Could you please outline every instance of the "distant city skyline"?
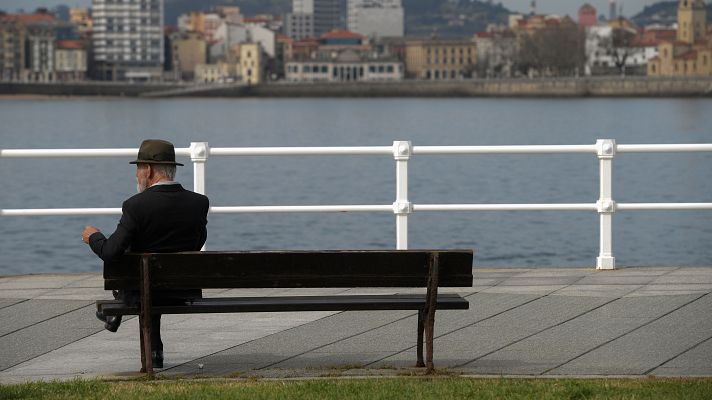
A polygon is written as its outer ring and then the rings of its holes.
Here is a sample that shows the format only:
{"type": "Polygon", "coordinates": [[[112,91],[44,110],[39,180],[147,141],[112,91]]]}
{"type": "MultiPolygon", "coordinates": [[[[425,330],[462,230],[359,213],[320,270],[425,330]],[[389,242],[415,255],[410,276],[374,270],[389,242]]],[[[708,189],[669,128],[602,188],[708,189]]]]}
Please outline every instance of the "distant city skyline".
{"type": "MultiPolygon", "coordinates": [[[[590,0],[584,1],[560,0],[536,0],[537,12],[547,14],[569,15],[575,18],[579,7],[586,2],[594,6],[597,10],[598,14],[608,16],[608,0],[590,0]]],[[[43,7],[52,8],[58,5],[63,4],[73,7],[89,7],[91,4],[91,0],[0,0],[0,9],[11,12],[21,9],[27,11],[31,11],[39,7],[43,7]]],[[[660,2],[662,0],[617,0],[619,7],[622,2],[624,16],[631,16],[636,14],[641,11],[646,6],[660,2]]],[[[492,0],[496,5],[499,1],[504,6],[513,11],[525,13],[529,13],[531,0],[492,0]]],[[[197,7],[200,2],[196,2],[197,7]]]]}

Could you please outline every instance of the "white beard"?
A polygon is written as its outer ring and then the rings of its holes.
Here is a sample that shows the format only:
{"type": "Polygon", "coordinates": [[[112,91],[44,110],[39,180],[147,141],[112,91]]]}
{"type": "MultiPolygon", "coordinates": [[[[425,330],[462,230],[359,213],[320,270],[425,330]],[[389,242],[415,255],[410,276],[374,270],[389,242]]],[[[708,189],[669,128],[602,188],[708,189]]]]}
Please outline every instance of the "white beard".
{"type": "Polygon", "coordinates": [[[137,185],[136,183],[137,193],[141,193],[146,190],[147,187],[146,182],[142,182],[137,179],[137,185]]]}

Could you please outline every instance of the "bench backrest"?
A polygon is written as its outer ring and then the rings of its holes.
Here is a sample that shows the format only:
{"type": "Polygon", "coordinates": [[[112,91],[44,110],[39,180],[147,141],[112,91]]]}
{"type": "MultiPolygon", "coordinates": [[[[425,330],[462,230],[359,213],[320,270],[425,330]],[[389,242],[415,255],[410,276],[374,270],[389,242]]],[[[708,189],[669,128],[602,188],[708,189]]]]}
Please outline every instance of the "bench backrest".
{"type": "Polygon", "coordinates": [[[371,250],[362,251],[342,250],[336,251],[256,251],[234,252],[200,252],[125,254],[118,261],[106,263],[104,267],[105,289],[138,289],[142,262],[146,262],[149,267],[151,287],[162,289],[252,288],[343,287],[426,287],[431,257],[437,253],[438,267],[438,287],[472,287],[473,250],[403,250],[393,251],[371,250]]]}

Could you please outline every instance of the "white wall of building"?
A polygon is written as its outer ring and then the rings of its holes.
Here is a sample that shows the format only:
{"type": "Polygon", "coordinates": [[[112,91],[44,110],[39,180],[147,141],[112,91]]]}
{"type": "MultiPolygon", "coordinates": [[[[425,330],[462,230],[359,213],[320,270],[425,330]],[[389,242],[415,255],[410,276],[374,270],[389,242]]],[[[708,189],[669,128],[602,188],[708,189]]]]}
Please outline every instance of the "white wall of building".
{"type": "Polygon", "coordinates": [[[348,30],[372,37],[402,37],[404,34],[404,10],[401,4],[400,0],[349,0],[348,7],[348,30]]]}

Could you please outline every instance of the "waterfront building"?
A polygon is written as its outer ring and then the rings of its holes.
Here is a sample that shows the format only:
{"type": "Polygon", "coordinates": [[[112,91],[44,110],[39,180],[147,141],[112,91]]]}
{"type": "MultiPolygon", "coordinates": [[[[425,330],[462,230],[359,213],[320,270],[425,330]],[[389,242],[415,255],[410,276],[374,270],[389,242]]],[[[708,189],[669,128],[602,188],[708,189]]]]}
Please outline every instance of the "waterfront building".
{"type": "Polygon", "coordinates": [[[30,24],[27,27],[27,50],[26,54],[27,58],[25,80],[36,82],[49,82],[55,80],[55,36],[54,27],[49,23],[43,21],[30,24]]]}
{"type": "Polygon", "coordinates": [[[275,37],[275,48],[274,67],[271,71],[273,80],[281,79],[285,78],[285,70],[286,62],[292,60],[293,56],[293,50],[294,40],[286,35],[279,33],[277,33],[275,37]]]}
{"type": "Polygon", "coordinates": [[[296,40],[301,40],[314,37],[314,31],[313,14],[297,13],[292,12],[285,15],[284,20],[284,30],[286,35],[296,40]]]}
{"type": "Polygon", "coordinates": [[[378,81],[398,81],[404,79],[404,67],[402,62],[394,57],[378,57],[353,49],[345,49],[339,52],[329,51],[315,53],[311,60],[291,61],[286,63],[286,80],[294,82],[317,82],[378,81]]]}
{"type": "Polygon", "coordinates": [[[617,18],[618,17],[617,12],[617,4],[616,0],[609,0],[609,20],[613,20],[617,18]]]}
{"type": "Polygon", "coordinates": [[[56,79],[59,81],[80,81],[85,79],[88,68],[87,58],[86,43],[79,40],[64,40],[56,42],[55,59],[56,79]]]}
{"type": "Polygon", "coordinates": [[[178,80],[194,80],[196,65],[207,63],[207,44],[202,34],[198,32],[176,32],[171,36],[172,56],[172,66],[174,73],[174,78],[178,80]]]}
{"type": "Polygon", "coordinates": [[[70,18],[70,22],[77,27],[80,33],[86,34],[92,31],[93,27],[93,22],[87,8],[70,8],[69,12],[70,18]]]}
{"type": "Polygon", "coordinates": [[[111,81],[122,80],[150,81],[162,79],[164,59],[163,15],[164,9],[163,0],[92,0],[92,17],[94,25],[94,31],[92,37],[94,62],[98,79],[111,81]]]}
{"type": "Polygon", "coordinates": [[[402,37],[404,34],[404,10],[401,4],[401,0],[348,0],[348,30],[362,34],[370,37],[402,37]]]}
{"type": "Polygon", "coordinates": [[[296,40],[319,36],[325,33],[341,27],[341,0],[292,0],[292,12],[285,15],[284,21],[285,33],[296,40]]]}
{"type": "Polygon", "coordinates": [[[13,81],[20,80],[24,70],[25,60],[25,49],[26,29],[24,24],[18,19],[0,15],[0,81],[13,81]]]}
{"type": "MultiPolygon", "coordinates": [[[[247,43],[254,43],[259,44],[261,51],[265,53],[264,59],[260,61],[266,65],[265,59],[274,59],[276,56],[276,33],[261,25],[248,23],[239,24],[225,23],[221,27],[217,32],[217,36],[221,39],[209,48],[209,60],[214,63],[219,61],[226,62],[234,66],[239,69],[241,57],[241,45],[247,43]]],[[[274,68],[274,64],[270,64],[270,69],[272,74],[274,68]]]]}
{"type": "Polygon", "coordinates": [[[264,79],[264,74],[265,58],[263,55],[263,49],[259,43],[242,43],[240,46],[240,51],[239,74],[243,82],[249,85],[256,85],[262,83],[264,79]]]}
{"type": "Polygon", "coordinates": [[[495,78],[513,77],[515,67],[518,49],[518,43],[515,33],[509,29],[493,29],[475,34],[474,39],[476,51],[476,56],[475,71],[478,77],[495,78]]]}
{"type": "Polygon", "coordinates": [[[235,66],[224,62],[218,62],[220,63],[208,64],[197,64],[195,70],[195,81],[202,83],[225,83],[234,81],[237,76],[237,70],[235,66]]]}
{"type": "Polygon", "coordinates": [[[657,56],[657,46],[659,42],[653,34],[641,35],[637,30],[623,27],[619,24],[612,24],[610,20],[608,24],[586,28],[585,55],[585,75],[610,75],[614,74],[637,75],[644,75],[649,61],[657,56]]]}
{"type": "Polygon", "coordinates": [[[419,79],[438,80],[460,79],[471,75],[474,70],[477,59],[477,49],[474,40],[445,40],[432,39],[428,40],[406,40],[406,77],[419,79]]]}
{"type": "MultiPolygon", "coordinates": [[[[189,14],[183,14],[178,19],[178,27],[180,31],[197,32],[203,35],[208,44],[222,39],[219,32],[226,21],[223,16],[216,12],[205,13],[196,11],[189,14]]],[[[239,20],[242,18],[235,15],[235,11],[229,8],[228,13],[231,19],[239,20]]],[[[233,22],[237,23],[241,22],[233,22]]]]}
{"type": "Polygon", "coordinates": [[[680,0],[678,7],[678,23],[676,40],[666,40],[661,42],[658,47],[658,56],[649,61],[647,71],[649,76],[712,76],[712,33],[707,26],[707,13],[704,1],[700,0],[680,0]]]}

